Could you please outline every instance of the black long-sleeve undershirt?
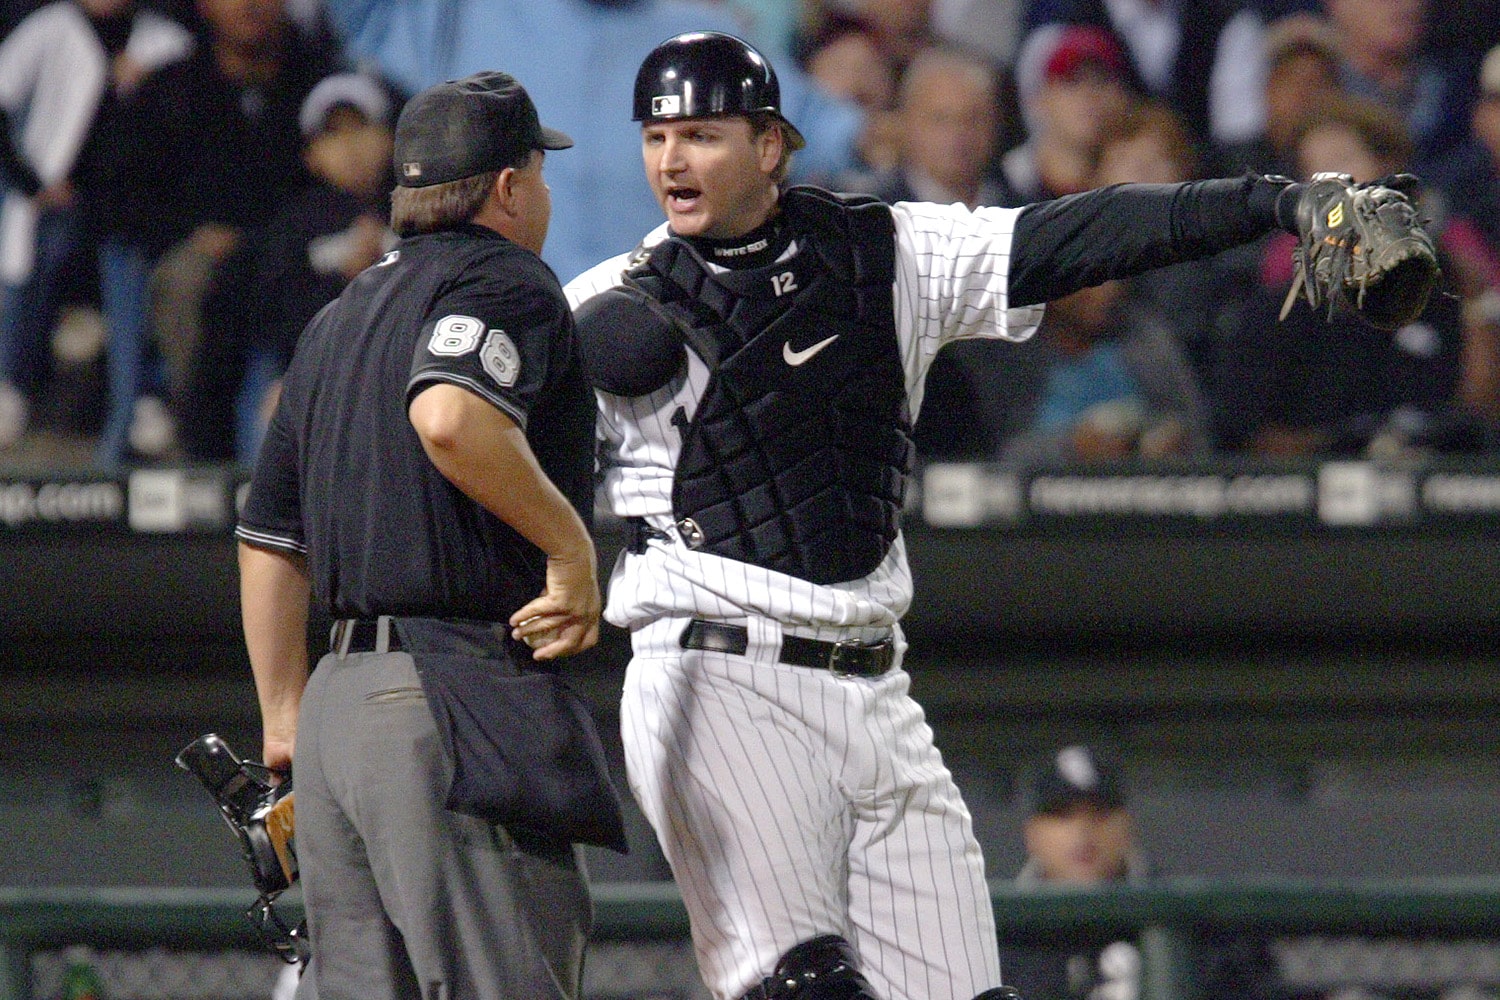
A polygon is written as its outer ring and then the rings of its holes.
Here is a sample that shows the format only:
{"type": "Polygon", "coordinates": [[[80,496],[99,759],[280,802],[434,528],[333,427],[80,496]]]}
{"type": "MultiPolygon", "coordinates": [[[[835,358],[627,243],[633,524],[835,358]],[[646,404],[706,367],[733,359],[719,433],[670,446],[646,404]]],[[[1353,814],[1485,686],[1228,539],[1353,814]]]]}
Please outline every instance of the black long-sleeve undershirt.
{"type": "Polygon", "coordinates": [[[1086,287],[1181,262],[1198,259],[1253,240],[1279,227],[1296,233],[1295,208],[1302,186],[1282,179],[1250,176],[1169,184],[1121,184],[1029,205],[1018,216],[1013,241],[1008,284],[1010,306],[1023,306],[1049,301],[1086,287]]]}

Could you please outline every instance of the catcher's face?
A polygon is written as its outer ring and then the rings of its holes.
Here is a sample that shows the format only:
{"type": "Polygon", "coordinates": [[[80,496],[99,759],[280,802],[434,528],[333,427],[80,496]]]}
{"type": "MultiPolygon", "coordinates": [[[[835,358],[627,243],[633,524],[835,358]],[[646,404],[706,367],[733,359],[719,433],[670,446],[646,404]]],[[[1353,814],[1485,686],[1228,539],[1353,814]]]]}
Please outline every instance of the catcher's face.
{"type": "Polygon", "coordinates": [[[781,158],[783,140],[779,128],[755,133],[748,119],[741,117],[712,117],[646,123],[642,128],[643,157],[647,179],[675,235],[735,239],[762,224],[774,210],[779,190],[772,178],[781,158]]]}

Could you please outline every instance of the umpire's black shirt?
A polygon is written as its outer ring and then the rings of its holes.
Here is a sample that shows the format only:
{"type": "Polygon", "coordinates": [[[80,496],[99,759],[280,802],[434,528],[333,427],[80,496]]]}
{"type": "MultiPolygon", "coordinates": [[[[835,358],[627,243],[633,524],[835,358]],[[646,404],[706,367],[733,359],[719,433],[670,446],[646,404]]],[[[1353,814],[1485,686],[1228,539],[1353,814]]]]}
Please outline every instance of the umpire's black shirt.
{"type": "Polygon", "coordinates": [[[410,398],[435,381],[459,385],[497,406],[521,427],[544,470],[589,524],[593,499],[594,399],[581,373],[570,311],[554,274],[537,256],[485,227],[467,226],[409,238],[358,277],[307,325],[286,374],[281,398],[262,447],[236,535],[251,545],[306,554],[314,598],[334,618],[392,615],[502,620],[543,591],[545,555],[448,481],[431,463],[407,417],[410,398]]]}

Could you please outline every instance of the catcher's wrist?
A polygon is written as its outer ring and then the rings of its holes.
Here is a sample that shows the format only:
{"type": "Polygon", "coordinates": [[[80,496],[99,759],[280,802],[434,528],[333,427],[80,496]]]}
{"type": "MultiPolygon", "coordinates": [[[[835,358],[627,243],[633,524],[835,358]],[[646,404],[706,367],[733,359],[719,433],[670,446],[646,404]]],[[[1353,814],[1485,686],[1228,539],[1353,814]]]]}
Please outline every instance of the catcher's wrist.
{"type": "MultiPolygon", "coordinates": [[[[1295,235],[1300,235],[1298,216],[1298,206],[1307,184],[1299,182],[1290,182],[1279,185],[1275,193],[1273,208],[1273,216],[1276,226],[1295,235]]],[[[1285,180],[1284,178],[1268,179],[1269,180],[1285,180]]]]}

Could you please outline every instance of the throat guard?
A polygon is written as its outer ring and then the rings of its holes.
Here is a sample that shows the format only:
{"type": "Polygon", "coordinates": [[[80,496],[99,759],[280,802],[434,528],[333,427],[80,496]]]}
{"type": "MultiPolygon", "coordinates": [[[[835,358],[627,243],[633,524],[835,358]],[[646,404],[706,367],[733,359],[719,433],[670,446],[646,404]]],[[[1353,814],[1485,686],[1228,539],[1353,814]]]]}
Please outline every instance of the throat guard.
{"type": "Polygon", "coordinates": [[[681,535],[690,547],[826,585],[867,576],[881,563],[896,535],[915,450],[893,308],[894,228],[888,207],[874,200],[792,187],[781,202],[799,249],[789,258],[767,266],[714,273],[689,244],[673,238],[663,242],[633,274],[633,280],[672,315],[686,342],[713,372],[692,421],[679,423],[684,435],[674,480],[673,507],[681,535]]]}

